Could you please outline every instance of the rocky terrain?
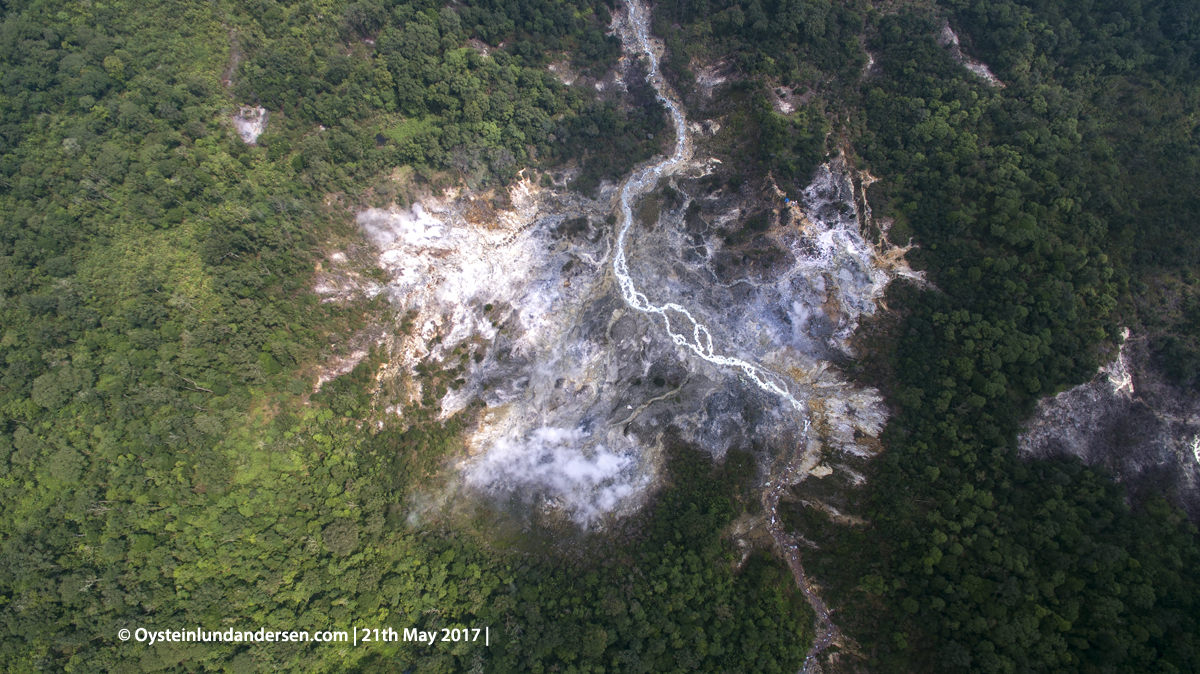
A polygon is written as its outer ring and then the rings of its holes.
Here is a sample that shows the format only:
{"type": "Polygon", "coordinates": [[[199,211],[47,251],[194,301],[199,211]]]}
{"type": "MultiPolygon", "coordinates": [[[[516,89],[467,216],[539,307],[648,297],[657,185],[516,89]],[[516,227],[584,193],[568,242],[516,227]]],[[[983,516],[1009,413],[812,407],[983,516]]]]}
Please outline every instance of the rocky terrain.
{"type": "Polygon", "coordinates": [[[1100,370],[1094,380],[1042,401],[1020,439],[1022,455],[1030,458],[1075,457],[1088,465],[1100,466],[1125,485],[1134,500],[1160,493],[1187,511],[1193,520],[1200,516],[1200,395],[1171,384],[1149,356],[1147,341],[1140,336],[1128,336],[1116,360],[1100,370]]]}

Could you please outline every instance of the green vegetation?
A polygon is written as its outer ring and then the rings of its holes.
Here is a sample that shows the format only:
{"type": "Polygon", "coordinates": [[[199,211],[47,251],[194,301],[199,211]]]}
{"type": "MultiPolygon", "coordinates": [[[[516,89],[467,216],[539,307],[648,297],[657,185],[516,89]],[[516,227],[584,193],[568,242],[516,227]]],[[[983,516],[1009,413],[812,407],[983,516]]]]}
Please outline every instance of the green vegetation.
{"type": "MultiPolygon", "coordinates": [[[[919,662],[932,669],[957,668],[973,671],[1193,671],[1200,665],[1194,645],[1199,594],[1192,577],[1200,559],[1194,528],[1161,502],[1130,513],[1114,486],[1075,465],[1037,462],[1025,469],[1011,458],[1017,424],[1037,396],[1085,380],[1094,372],[1100,347],[1117,339],[1117,325],[1137,322],[1128,288],[1154,269],[1191,263],[1155,249],[1192,238],[1178,198],[1151,187],[1144,170],[1174,162],[1154,136],[1174,133],[1169,114],[1148,123],[1093,113],[1117,86],[1149,108],[1167,109],[1195,86],[1165,60],[1123,61],[1146,28],[1118,34],[1121,47],[1071,31],[1113,32],[1119,26],[1091,26],[1078,13],[1069,24],[1056,21],[1064,9],[1046,6],[1033,13],[1013,3],[954,16],[996,47],[982,50],[1007,88],[997,91],[964,74],[933,41],[937,25],[918,13],[883,18],[874,44],[883,73],[863,93],[867,129],[859,147],[874,170],[890,177],[881,197],[924,246],[918,258],[942,292],[906,293],[907,315],[890,362],[900,414],[889,430],[890,454],[879,470],[869,506],[875,524],[864,540],[887,550],[882,563],[874,566],[892,616],[911,616],[899,624],[875,626],[881,660],[901,670],[919,662]],[[1065,35],[1053,48],[1029,49],[1031,35],[1065,35]],[[1129,146],[1131,133],[1144,142],[1129,146]]],[[[1177,160],[1196,153],[1195,144],[1171,149],[1177,160]]],[[[1194,176],[1194,165],[1185,160],[1172,170],[1194,176]]],[[[1091,7],[1085,16],[1111,16],[1103,7],[1091,7]]]]}
{"type": "MultiPolygon", "coordinates": [[[[762,555],[736,560],[720,532],[750,509],[751,458],[734,453],[718,467],[669,442],[671,483],[636,523],[574,551],[500,546],[489,521],[412,507],[431,488],[477,407],[439,422],[435,398],[460,384],[465,358],[413,371],[426,395],[396,419],[380,411],[406,398],[376,381],[383,349],[315,392],[317,366],[387,310],[381,303],[321,304],[308,288],[322,247],[354,234],[335,205],[410,199],[413,185],[504,186],[523,168],[579,167],[574,188],[588,192],[663,148],[669,134],[652,90],[634,76],[619,97],[561,84],[546,68],[553,61],[598,78],[617,62],[618,44],[604,33],[614,6],[590,0],[472,0],[449,7],[427,2],[77,3],[37,0],[4,4],[0,40],[0,665],[7,671],[526,671],[537,672],[796,671],[812,639],[811,613],[780,564],[762,555]],[[492,648],[395,643],[352,649],[293,644],[147,646],[114,639],[119,628],[346,629],[350,627],[492,627],[492,648]],[[263,104],[272,120],[256,146],[244,145],[227,122],[238,104],[263,104]]],[[[668,43],[666,69],[693,112],[725,119],[714,147],[732,162],[710,184],[763,186],[768,173],[793,197],[835,142],[882,180],[870,192],[877,211],[897,220],[891,236],[919,243],[911,258],[937,289],[895,288],[890,303],[903,308],[894,340],[864,366],[897,409],[857,511],[868,526],[834,525],[822,511],[793,507],[786,520],[821,547],[805,558],[876,671],[1184,672],[1200,669],[1197,530],[1161,499],[1128,508],[1112,481],[1072,462],[1017,462],[1014,435],[1036,399],[1088,378],[1127,325],[1151,336],[1156,356],[1180,384],[1200,385],[1195,184],[1200,176],[1194,109],[1200,98],[1200,8],[1182,0],[872,5],[868,2],[667,0],[656,7],[655,29],[668,43]],[[993,88],[963,69],[934,41],[945,15],[1006,86],[993,88]],[[722,58],[740,81],[707,101],[692,68],[722,58]],[[773,96],[797,100],[794,113],[777,112],[773,96]]],[[[767,221],[755,215],[728,242],[748,246],[767,221]]],[[[667,187],[644,204],[647,218],[679,197],[667,187]]],[[[574,219],[558,235],[584,235],[587,223],[574,219]]]]}
{"type": "Polygon", "coordinates": [[[466,523],[436,517],[416,527],[408,517],[419,489],[438,489],[437,475],[476,408],[439,423],[433,395],[461,384],[459,362],[417,370],[426,399],[404,408],[401,422],[381,410],[405,398],[375,382],[386,353],[375,349],[354,370],[314,391],[317,368],[368,324],[389,319],[381,302],[344,306],[319,302],[309,289],[321,250],[354,234],[336,206],[407,194],[390,186],[392,169],[416,183],[503,184],[521,167],[581,166],[576,188],[588,190],[660,150],[665,121],[648,88],[633,85],[628,99],[601,99],[587,89],[563,86],[544,69],[555,58],[598,76],[614,63],[618,46],[603,34],[610,9],[601,3],[469,3],[450,9],[419,3],[81,3],[7,2],[0,27],[0,641],[0,668],[10,672],[251,671],[795,671],[811,640],[810,614],[775,561],[756,556],[738,570],[720,531],[743,510],[751,463],[744,457],[715,468],[681,451],[674,485],[631,541],[608,546],[608,558],[571,561],[555,551],[529,554],[500,547],[466,523]],[[329,629],[491,627],[492,648],[391,643],[353,649],[307,644],[142,644],[117,640],[118,629],[329,629]],[[255,147],[233,134],[228,117],[240,103],[268,106],[272,120],[255,147]]]}
{"type": "Polygon", "coordinates": [[[521,630],[512,630],[494,664],[496,671],[539,671],[538,662],[551,671],[626,671],[635,672],[708,671],[792,672],[798,669],[812,640],[812,613],[784,568],[761,553],[752,557],[737,574],[733,571],[735,557],[721,538],[721,530],[750,503],[749,485],[754,473],[754,457],[735,453],[717,468],[690,447],[674,446],[670,468],[675,483],[661,497],[652,514],[650,529],[640,544],[614,551],[594,551],[605,563],[520,564],[517,585],[495,602],[494,623],[502,616],[521,622],[521,630]]]}
{"type": "Polygon", "coordinates": [[[689,108],[689,117],[720,119],[724,130],[713,140],[713,149],[723,155],[732,188],[748,180],[756,184],[768,174],[794,199],[807,185],[813,172],[833,148],[829,141],[831,109],[853,99],[853,85],[866,60],[859,44],[867,3],[792,2],[742,3],[720,0],[667,0],[656,5],[653,28],[668,46],[663,70],[689,108]],[[718,96],[705,95],[692,69],[695,64],[715,64],[735,75],[718,96]],[[786,115],[776,110],[771,99],[784,90],[796,94],[795,110],[786,115]],[[828,86],[838,90],[838,95],[817,95],[828,86]]]}
{"type": "Polygon", "coordinates": [[[556,3],[544,1],[531,3],[473,2],[456,10],[431,1],[339,4],[324,16],[310,3],[285,4],[266,1],[237,5],[239,28],[233,36],[239,48],[248,52],[236,71],[234,91],[240,100],[256,101],[284,117],[262,141],[277,161],[289,159],[303,185],[321,191],[353,190],[354,182],[378,180],[384,170],[398,164],[452,170],[472,187],[509,183],[523,166],[553,167],[571,159],[582,164],[575,188],[592,192],[602,179],[618,176],[661,149],[665,116],[647,85],[630,86],[631,106],[614,99],[600,100],[591,89],[563,86],[545,67],[550,61],[570,55],[575,66],[602,75],[619,56],[619,40],[603,34],[611,18],[608,7],[599,2],[556,3]],[[315,134],[318,123],[327,130],[315,134]]]}
{"type": "Polygon", "coordinates": [[[693,92],[695,75],[691,68],[692,60],[712,61],[726,57],[736,71],[752,78],[762,78],[785,86],[816,87],[831,78],[851,83],[856,81],[867,59],[860,42],[868,13],[872,11],[868,3],[856,0],[835,3],[828,0],[700,0],[667,0],[656,6],[654,30],[666,41],[669,53],[665,65],[682,93],[693,92]]]}
{"type": "MultiPolygon", "coordinates": [[[[887,448],[857,506],[866,528],[834,525],[822,511],[795,507],[787,520],[822,549],[808,553],[809,567],[842,609],[843,626],[862,643],[872,671],[1073,672],[1197,671],[1200,591],[1194,580],[1200,559],[1195,528],[1161,499],[1130,510],[1111,481],[1074,463],[1015,461],[1018,424],[1038,397],[1089,379],[1124,325],[1154,335],[1158,356],[1181,383],[1195,382],[1195,189],[1200,151],[1195,139],[1197,8],[1187,2],[959,2],[903,8],[755,1],[660,4],[657,27],[674,46],[705,63],[721,59],[770,88],[800,82],[826,98],[859,162],[883,179],[871,191],[876,210],[896,219],[891,238],[920,244],[909,257],[937,289],[894,288],[888,304],[904,308],[889,344],[861,369],[886,390],[897,411],[883,438],[887,448]],[[991,87],[960,65],[935,40],[947,14],[972,54],[990,64],[1005,87],[991,87]],[[876,63],[864,78],[862,44],[876,63]]],[[[691,81],[688,58],[675,57],[674,78],[686,91],[691,81]]]]}

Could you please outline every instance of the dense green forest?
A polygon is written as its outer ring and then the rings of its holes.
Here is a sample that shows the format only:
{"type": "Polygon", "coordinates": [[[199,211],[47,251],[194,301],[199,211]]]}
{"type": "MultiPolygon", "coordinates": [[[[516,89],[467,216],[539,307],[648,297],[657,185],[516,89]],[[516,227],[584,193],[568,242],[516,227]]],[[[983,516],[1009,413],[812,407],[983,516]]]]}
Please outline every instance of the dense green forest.
{"type": "MultiPolygon", "coordinates": [[[[573,188],[587,192],[661,149],[666,121],[650,90],[634,82],[620,100],[564,86],[544,68],[552,58],[601,75],[614,63],[620,44],[605,34],[612,6],[591,2],[351,3],[247,3],[6,2],[0,27],[0,397],[0,667],[6,671],[628,671],[795,671],[811,640],[811,614],[778,561],[756,556],[739,569],[719,531],[746,508],[753,464],[747,457],[715,467],[680,449],[673,484],[629,541],[595,558],[503,547],[468,524],[408,525],[403,505],[415,487],[435,473],[475,408],[447,422],[435,421],[431,397],[405,411],[403,423],[374,424],[393,394],[374,383],[381,352],[313,394],[318,367],[364,325],[392,319],[385,303],[324,304],[311,291],[314,266],[331,244],[357,236],[342,205],[403,202],[419,187],[504,185],[522,168],[579,167],[573,188]],[[144,644],[118,641],[118,629],[347,629],[354,627],[491,627],[491,646],[394,643],[353,648],[299,644],[144,644]],[[228,121],[240,104],[269,107],[270,124],[255,146],[243,143],[228,121]]],[[[418,370],[431,391],[457,374],[452,367],[418,370]]]]}
{"type": "Polygon", "coordinates": [[[886,347],[859,367],[865,380],[884,388],[897,411],[883,437],[886,449],[856,507],[869,524],[862,528],[834,525],[823,511],[794,505],[788,521],[821,549],[808,552],[810,569],[826,587],[870,671],[1087,672],[1176,672],[1200,670],[1200,589],[1195,582],[1200,556],[1195,527],[1162,499],[1128,507],[1122,489],[1093,471],[1070,462],[1016,462],[1016,432],[1038,397],[1087,380],[1119,340],[1119,325],[1150,334],[1159,363],[1181,384],[1196,381],[1196,192],[1200,147],[1195,141],[1200,7],[1188,2],[963,2],[896,8],[859,3],[727,1],[660,3],[656,28],[675,49],[672,77],[682,91],[692,90],[695,65],[720,60],[765,87],[796,86],[815,90],[841,125],[835,129],[853,159],[883,179],[871,189],[876,209],[895,219],[892,240],[917,242],[909,258],[937,289],[894,286],[888,304],[903,308],[886,347]],[[936,40],[948,18],[966,47],[993,69],[1004,87],[991,86],[956,62],[936,40]]]}
{"type": "Polygon", "coordinates": [[[888,455],[868,507],[876,514],[876,534],[889,549],[875,588],[895,614],[911,616],[881,651],[912,651],[898,660],[983,671],[1194,671],[1200,664],[1197,642],[1198,595],[1193,571],[1200,560],[1193,527],[1163,503],[1149,503],[1131,513],[1112,484],[1075,465],[1013,464],[1016,426],[1036,395],[1090,378],[1101,352],[1118,339],[1117,325],[1155,330],[1143,316],[1153,311],[1139,292],[1144,280],[1161,274],[1190,276],[1195,233],[1187,186],[1197,177],[1197,145],[1180,137],[1180,101],[1197,93],[1192,55],[1198,34],[1186,32],[1194,5],[1162,2],[1144,7],[999,3],[954,11],[952,19],[980,41],[979,51],[1007,86],[998,92],[971,80],[931,41],[938,27],[930,18],[914,15],[884,18],[875,42],[884,74],[864,94],[863,158],[894,179],[882,197],[925,246],[919,258],[942,291],[904,298],[909,311],[891,359],[902,416],[892,425],[888,455]],[[1114,89],[1127,100],[1114,107],[1114,89]]]}
{"type": "MultiPolygon", "coordinates": [[[[587,193],[663,149],[670,133],[651,89],[632,80],[620,99],[561,84],[545,67],[556,61],[598,78],[616,62],[620,44],[605,32],[615,5],[595,1],[335,2],[100,3],[35,0],[3,3],[0,45],[0,662],[5,671],[335,671],[796,672],[812,639],[811,613],[778,560],[756,554],[739,567],[720,531],[752,505],[753,458],[735,453],[717,467],[672,444],[669,485],[618,544],[582,542],[573,555],[551,546],[498,544],[487,521],[407,524],[404,500],[455,451],[476,407],[438,422],[432,397],[405,410],[405,424],[366,425],[396,394],[375,382],[381,352],[313,394],[318,366],[367,323],[390,318],[385,303],[321,304],[310,290],[314,266],[329,244],[356,236],[341,205],[403,203],[419,188],[504,186],[522,169],[578,168],[573,188],[587,193]],[[492,626],[490,648],[389,643],[351,649],[293,644],[147,646],[115,639],[119,628],[345,628],[492,626]],[[272,119],[255,146],[242,143],[228,122],[239,105],[264,105],[272,119]]],[[[895,286],[893,339],[859,367],[859,376],[884,390],[896,411],[856,507],[866,526],[834,525],[822,511],[793,506],[787,522],[821,548],[803,553],[870,671],[1181,672],[1200,670],[1200,554],[1194,526],[1162,499],[1129,505],[1111,479],[1072,462],[1017,462],[1014,436],[1036,399],[1089,378],[1129,325],[1152,336],[1156,359],[1179,383],[1200,386],[1200,283],[1196,275],[1200,5],[1182,0],[1006,1],[902,4],[819,0],[664,0],[655,7],[655,31],[666,42],[665,71],[691,109],[726,116],[729,183],[759,185],[768,171],[793,196],[827,153],[840,148],[879,178],[870,195],[934,287],[895,286]],[[992,87],[957,63],[935,40],[945,18],[1005,85],[992,87]],[[716,102],[700,95],[694,67],[721,59],[738,77],[716,102]],[[772,111],[769,88],[813,92],[790,116],[772,111]]],[[[434,390],[461,374],[452,366],[415,372],[434,390]]]]}

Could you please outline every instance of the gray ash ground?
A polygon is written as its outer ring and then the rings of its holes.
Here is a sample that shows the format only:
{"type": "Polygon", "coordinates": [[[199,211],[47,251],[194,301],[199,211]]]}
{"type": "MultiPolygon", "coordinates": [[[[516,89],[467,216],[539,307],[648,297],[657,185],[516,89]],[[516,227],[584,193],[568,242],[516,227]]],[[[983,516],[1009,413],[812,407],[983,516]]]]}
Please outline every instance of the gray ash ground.
{"type": "Polygon", "coordinates": [[[752,546],[767,540],[782,555],[819,618],[814,654],[841,638],[800,561],[801,545],[784,530],[775,510],[792,486],[809,478],[856,485],[862,480],[847,458],[863,461],[874,454],[886,413],[877,391],[852,385],[835,364],[855,357],[849,342],[862,316],[874,313],[888,283],[900,276],[918,278],[904,264],[902,248],[865,241],[863,231],[873,226],[862,192],[870,180],[837,157],[818,169],[800,201],[789,201],[770,181],[737,187],[721,174],[721,162],[703,158],[705,138],[721,133],[719,123],[689,123],[656,66],[663,47],[650,39],[646,7],[632,1],[614,23],[629,53],[644,57],[646,76],[670,114],[676,135],[673,154],[636,168],[620,186],[602,186],[595,200],[523,179],[497,200],[464,190],[424,198],[409,208],[369,209],[357,217],[364,232],[378,248],[378,274],[371,279],[333,274],[320,283],[333,298],[355,293],[385,297],[412,330],[384,339],[390,361],[379,377],[408,382],[411,401],[425,397],[413,372],[416,367],[461,366],[461,378],[438,402],[443,417],[474,408],[463,452],[444,484],[431,486],[410,505],[412,525],[457,514],[478,519],[480,511],[511,513],[507,527],[568,532],[620,529],[663,482],[665,446],[682,444],[720,460],[732,449],[752,451],[759,459],[761,509],[729,532],[739,545],[752,546]]]}
{"type": "MultiPolygon", "coordinates": [[[[688,124],[651,58],[646,65],[679,134],[673,154],[640,167],[620,186],[603,186],[595,200],[523,179],[498,200],[464,190],[426,198],[408,208],[368,209],[357,216],[364,231],[379,249],[378,266],[386,279],[353,281],[353,292],[384,296],[415,330],[387,341],[391,361],[381,377],[406,378],[418,364],[465,363],[462,383],[439,400],[444,417],[480,400],[485,406],[468,434],[457,483],[447,486],[590,528],[601,528],[639,509],[661,479],[663,436],[668,429],[682,441],[720,460],[731,448],[753,449],[760,454],[763,484],[784,471],[794,481],[836,470],[820,463],[825,453],[878,433],[886,416],[877,391],[854,387],[831,365],[853,357],[849,342],[860,316],[874,312],[888,281],[912,275],[894,246],[874,247],[861,237],[870,212],[859,212],[864,178],[838,158],[819,169],[801,201],[789,201],[770,183],[736,187],[720,175],[720,161],[697,158],[694,146],[716,124],[688,124]]],[[[660,54],[641,19],[618,17],[626,47],[644,54],[660,54]]],[[[345,283],[328,283],[331,296],[348,291],[345,283]]]]}
{"type": "Polygon", "coordinates": [[[427,200],[421,209],[365,212],[360,219],[381,250],[377,262],[391,279],[362,291],[389,297],[399,314],[415,320],[415,333],[391,340],[392,365],[384,376],[402,376],[419,363],[445,363],[467,353],[464,384],[440,401],[444,415],[453,414],[477,399],[486,405],[468,438],[459,488],[490,495],[497,501],[594,527],[637,510],[661,478],[662,442],[668,428],[686,443],[719,459],[732,448],[759,451],[766,478],[773,464],[801,459],[805,472],[815,468],[826,451],[877,434],[885,417],[877,393],[850,386],[830,364],[852,357],[847,343],[861,314],[871,312],[893,270],[875,267],[879,257],[859,236],[852,175],[840,166],[823,169],[803,205],[789,205],[752,190],[715,187],[703,164],[645,199],[654,218],[637,224],[629,243],[629,272],[652,300],[686,305],[728,354],[760,365],[788,381],[808,404],[802,415],[734,370],[705,362],[668,338],[659,318],[633,311],[623,300],[611,271],[613,189],[594,201],[523,182],[513,190],[514,209],[487,223],[471,222],[473,196],[465,193],[427,200]]]}
{"type": "Polygon", "coordinates": [[[1170,384],[1151,359],[1145,338],[1133,337],[1127,339],[1116,362],[1102,369],[1092,381],[1042,401],[1020,439],[1021,455],[1026,458],[1077,458],[1085,464],[1101,468],[1127,487],[1132,501],[1160,494],[1185,510],[1194,522],[1200,515],[1200,394],[1170,384]]]}

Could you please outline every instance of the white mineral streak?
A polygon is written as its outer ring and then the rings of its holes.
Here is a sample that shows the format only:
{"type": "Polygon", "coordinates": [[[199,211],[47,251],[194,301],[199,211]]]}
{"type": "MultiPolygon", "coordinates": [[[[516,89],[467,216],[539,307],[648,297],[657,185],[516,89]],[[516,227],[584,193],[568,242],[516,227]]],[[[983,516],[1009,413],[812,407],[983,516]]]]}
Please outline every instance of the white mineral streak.
{"type": "Polygon", "coordinates": [[[510,189],[511,210],[487,213],[485,218],[472,218],[473,197],[456,194],[426,199],[405,209],[367,209],[357,219],[366,236],[382,250],[377,262],[391,278],[384,291],[401,316],[415,310],[415,334],[393,345],[390,368],[403,372],[423,361],[449,361],[455,346],[487,343],[486,358],[478,363],[468,359],[467,383],[441,400],[443,418],[461,410],[472,400],[482,398],[490,409],[466,441],[471,456],[461,467],[464,485],[478,491],[550,503],[586,527],[605,514],[631,510],[654,477],[655,454],[603,421],[621,393],[606,383],[615,354],[593,336],[576,334],[589,298],[608,263],[603,242],[561,243],[549,234],[569,213],[603,221],[604,207],[573,195],[556,195],[523,179],[510,189]],[[562,268],[573,259],[575,271],[568,275],[562,268]]]}
{"type": "MultiPolygon", "coordinates": [[[[335,252],[329,256],[329,268],[325,270],[324,265],[319,265],[317,279],[314,291],[325,298],[321,302],[347,302],[362,298],[371,299],[379,295],[383,290],[383,286],[374,280],[354,270],[343,252],[335,252]]],[[[345,372],[337,371],[335,366],[325,381],[335,378],[345,372]]]]}
{"type": "Polygon", "coordinates": [[[724,63],[716,63],[695,68],[696,84],[705,97],[711,97],[715,89],[727,81],[725,77],[720,74],[720,70],[724,67],[724,63]]]}
{"type": "MultiPolygon", "coordinates": [[[[1123,416],[1123,410],[1134,401],[1134,386],[1127,355],[1128,344],[1123,341],[1113,362],[1100,367],[1093,380],[1044,399],[1039,403],[1038,412],[1029,420],[1027,428],[1019,438],[1021,452],[1026,455],[1039,456],[1046,454],[1045,447],[1063,448],[1089,462],[1098,462],[1099,457],[1089,456],[1099,429],[1105,427],[1105,420],[1123,416]]],[[[1130,334],[1128,329],[1123,330],[1123,340],[1127,340],[1130,334]]]]}
{"type": "Polygon", "coordinates": [[[242,140],[247,144],[254,145],[258,137],[265,131],[269,115],[267,110],[261,107],[241,107],[238,113],[232,117],[232,121],[242,140]]]}
{"type": "Polygon", "coordinates": [[[314,387],[314,392],[319,392],[325,383],[350,372],[368,355],[368,350],[358,350],[348,355],[343,357],[333,359],[324,366],[318,374],[318,378],[314,387]]]}
{"type": "Polygon", "coordinates": [[[1122,343],[1118,350],[1117,358],[1111,363],[1100,368],[1101,372],[1106,374],[1115,395],[1122,395],[1131,398],[1135,393],[1132,373],[1128,361],[1126,344],[1131,334],[1130,328],[1122,328],[1122,343]]]}
{"type": "MultiPolygon", "coordinates": [[[[605,188],[596,201],[522,180],[510,189],[511,210],[494,211],[467,192],[425,198],[407,209],[363,210],[358,224],[381,252],[377,262],[390,278],[383,291],[400,315],[415,315],[413,334],[390,342],[390,373],[404,373],[422,361],[453,366],[466,349],[464,383],[440,400],[444,417],[479,399],[488,405],[466,437],[468,456],[458,467],[463,488],[563,513],[584,527],[603,526],[604,519],[634,511],[656,483],[663,428],[675,427],[688,442],[717,456],[751,438],[791,438],[796,450],[778,458],[763,499],[773,517],[778,499],[833,452],[862,453],[855,435],[876,436],[887,418],[877,391],[852,387],[827,362],[833,352],[849,354],[849,339],[861,315],[872,313],[888,280],[908,273],[898,248],[874,248],[862,239],[860,219],[867,211],[853,171],[837,160],[822,169],[800,202],[774,210],[772,235],[791,261],[770,272],[724,284],[713,282],[713,255],[721,249],[721,236],[709,235],[707,254],[683,260],[684,233],[674,225],[631,230],[633,205],[662,179],[688,179],[709,170],[713,161],[696,161],[682,109],[663,81],[657,62],[662,49],[648,37],[646,8],[636,2],[614,22],[629,55],[645,54],[649,80],[664,100],[677,134],[672,154],[637,169],[619,188],[605,188]],[[752,424],[741,415],[759,391],[764,394],[748,406],[763,410],[752,424]],[[620,219],[614,233],[601,224],[616,206],[620,219]],[[584,232],[567,220],[586,217],[584,232]]],[[[791,540],[775,522],[769,529],[826,626],[829,616],[804,580],[791,540]]],[[[723,218],[744,219],[735,197],[723,218]]],[[[819,470],[847,472],[842,463],[832,462],[819,470]]],[[[821,644],[828,643],[832,630],[823,627],[821,644]]],[[[713,134],[720,126],[706,123],[699,128],[713,134]]],[[[686,205],[663,218],[681,218],[686,205]]]]}
{"type": "Polygon", "coordinates": [[[578,78],[578,74],[571,68],[569,62],[565,61],[561,61],[548,64],[548,69],[559,81],[568,86],[573,85],[578,78]]]}
{"type": "Polygon", "coordinates": [[[868,60],[866,64],[864,65],[860,79],[864,79],[869,76],[872,72],[876,63],[874,56],[869,52],[867,52],[868,60]]]}
{"type": "MultiPolygon", "coordinates": [[[[788,489],[816,469],[821,455],[809,433],[811,425],[805,400],[808,396],[782,376],[750,361],[726,354],[705,325],[697,320],[689,309],[676,302],[657,304],[638,288],[630,274],[626,257],[626,244],[633,221],[633,204],[638,198],[654,189],[660,179],[678,171],[688,163],[692,151],[685,114],[659,71],[660,46],[649,39],[649,12],[638,0],[627,0],[628,12],[621,33],[627,49],[642,53],[647,61],[647,76],[670,115],[677,136],[673,154],[661,162],[644,167],[628,179],[619,194],[620,227],[613,267],[624,301],[635,311],[661,316],[667,334],[676,345],[687,349],[704,361],[720,367],[737,369],[759,388],[784,400],[802,417],[805,448],[786,461],[782,473],[772,476],[763,494],[769,532],[790,567],[797,585],[814,609],[817,623],[817,636],[805,661],[805,670],[816,663],[818,654],[840,636],[825,604],[806,577],[795,540],[785,531],[777,515],[778,502],[788,489]]],[[[872,269],[869,260],[847,228],[827,227],[817,235],[818,249],[814,255],[797,254],[797,258],[828,262],[834,260],[840,252],[866,259],[867,263],[858,268],[872,269]]],[[[805,195],[806,205],[811,208],[819,202],[827,187],[818,183],[834,183],[831,173],[825,168],[823,173],[805,195]]],[[[853,273],[842,267],[847,282],[852,281],[853,273]]],[[[863,306],[852,308],[855,312],[869,310],[863,306]]],[[[854,224],[856,234],[858,222],[856,212],[854,224]]],[[[856,202],[852,194],[849,203],[856,202]]]]}
{"type": "Polygon", "coordinates": [[[628,13],[621,32],[627,47],[632,47],[647,58],[647,78],[655,89],[659,99],[668,110],[677,135],[673,154],[663,161],[643,167],[627,180],[620,193],[620,229],[613,269],[625,302],[636,311],[661,316],[667,333],[675,344],[686,348],[702,359],[715,365],[738,369],[759,387],[784,399],[797,411],[804,411],[805,404],[794,395],[787,382],[777,375],[751,362],[720,353],[707,327],[697,321],[686,307],[676,303],[654,304],[636,286],[629,273],[625,249],[629,230],[634,221],[632,207],[637,199],[654,189],[661,178],[688,166],[692,151],[687,122],[680,103],[675,100],[659,70],[659,52],[662,48],[650,40],[648,10],[638,2],[631,1],[627,3],[628,13]],[[672,315],[681,331],[677,332],[672,323],[672,315]]]}
{"type": "Polygon", "coordinates": [[[939,45],[950,50],[953,59],[974,74],[984,80],[990,85],[996,87],[1004,87],[1003,83],[992,73],[987,65],[974,59],[962,52],[958,36],[947,21],[943,25],[942,30],[937,39],[939,45]]]}

